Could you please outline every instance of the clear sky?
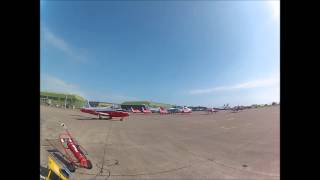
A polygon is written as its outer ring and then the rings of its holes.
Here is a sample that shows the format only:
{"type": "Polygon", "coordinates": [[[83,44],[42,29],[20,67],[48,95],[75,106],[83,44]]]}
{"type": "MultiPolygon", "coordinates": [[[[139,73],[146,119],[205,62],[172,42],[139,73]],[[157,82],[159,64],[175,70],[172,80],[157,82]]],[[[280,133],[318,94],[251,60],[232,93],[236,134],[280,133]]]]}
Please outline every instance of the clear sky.
{"type": "Polygon", "coordinates": [[[231,105],[244,105],[278,102],[280,98],[280,32],[279,1],[156,1],[150,2],[142,1],[41,1],[41,31],[40,38],[41,48],[40,52],[41,62],[41,90],[80,94],[90,100],[95,100],[119,103],[129,100],[145,100],[182,105],[222,106],[227,103],[231,105]]]}

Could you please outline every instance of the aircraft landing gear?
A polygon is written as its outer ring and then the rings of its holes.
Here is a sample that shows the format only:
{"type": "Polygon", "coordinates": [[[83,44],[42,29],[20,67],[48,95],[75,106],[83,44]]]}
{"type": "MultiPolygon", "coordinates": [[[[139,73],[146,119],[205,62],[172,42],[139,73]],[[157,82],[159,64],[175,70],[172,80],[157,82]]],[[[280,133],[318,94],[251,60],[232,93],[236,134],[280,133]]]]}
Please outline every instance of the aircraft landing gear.
{"type": "Polygon", "coordinates": [[[93,166],[92,165],[91,161],[89,160],[87,160],[87,169],[92,169],[93,166]]]}

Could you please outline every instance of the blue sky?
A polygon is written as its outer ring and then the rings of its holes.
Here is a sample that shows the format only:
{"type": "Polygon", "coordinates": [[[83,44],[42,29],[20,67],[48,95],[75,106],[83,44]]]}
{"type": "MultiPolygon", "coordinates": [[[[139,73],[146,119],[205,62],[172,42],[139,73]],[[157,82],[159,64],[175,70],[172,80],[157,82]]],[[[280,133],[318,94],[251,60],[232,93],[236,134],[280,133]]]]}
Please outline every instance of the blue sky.
{"type": "Polygon", "coordinates": [[[279,1],[155,1],[151,2],[139,1],[41,1],[40,67],[41,90],[80,94],[90,100],[95,100],[119,103],[129,100],[147,100],[182,105],[222,106],[228,102],[230,105],[279,102],[280,91],[279,87],[280,57],[280,34],[279,1]]]}

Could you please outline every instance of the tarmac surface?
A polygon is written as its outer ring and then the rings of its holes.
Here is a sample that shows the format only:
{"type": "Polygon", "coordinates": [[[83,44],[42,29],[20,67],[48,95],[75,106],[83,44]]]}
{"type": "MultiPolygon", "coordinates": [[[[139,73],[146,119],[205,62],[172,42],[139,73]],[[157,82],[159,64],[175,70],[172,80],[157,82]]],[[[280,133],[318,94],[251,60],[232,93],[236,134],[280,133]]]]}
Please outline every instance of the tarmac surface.
{"type": "Polygon", "coordinates": [[[79,168],[73,174],[74,179],[86,179],[90,180],[109,179],[210,179],[219,180],[226,179],[249,180],[279,180],[280,160],[280,115],[279,106],[243,110],[237,113],[222,111],[211,114],[204,112],[194,112],[190,114],[161,115],[157,114],[132,114],[122,122],[117,118],[109,120],[99,120],[95,116],[83,113],[78,110],[70,110],[41,106],[40,124],[41,128],[40,135],[41,155],[41,166],[46,167],[47,163],[48,150],[55,148],[62,152],[61,146],[58,140],[59,133],[63,133],[64,129],[60,126],[62,122],[66,124],[71,134],[87,151],[93,166],[91,170],[79,168]]]}

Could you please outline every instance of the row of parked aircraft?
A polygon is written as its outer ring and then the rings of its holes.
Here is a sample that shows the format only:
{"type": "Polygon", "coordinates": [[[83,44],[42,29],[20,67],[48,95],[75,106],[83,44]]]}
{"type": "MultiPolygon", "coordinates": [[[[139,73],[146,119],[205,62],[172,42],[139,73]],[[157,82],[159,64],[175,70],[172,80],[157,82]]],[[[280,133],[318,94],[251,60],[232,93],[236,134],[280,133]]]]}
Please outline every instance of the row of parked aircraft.
{"type": "Polygon", "coordinates": [[[189,108],[185,106],[184,107],[178,108],[179,107],[166,109],[163,107],[159,107],[153,108],[155,107],[150,107],[147,109],[146,109],[142,107],[142,110],[131,108],[131,112],[136,113],[158,113],[162,114],[177,113],[192,113],[192,109],[189,108]]]}
{"type": "MultiPolygon", "coordinates": [[[[102,107],[91,107],[90,103],[88,101],[87,103],[87,107],[81,108],[80,111],[84,113],[92,114],[93,115],[97,115],[99,119],[102,119],[103,117],[107,117],[111,119],[111,118],[116,117],[120,117],[121,122],[122,121],[124,117],[128,117],[130,113],[120,108],[114,107],[116,106],[102,107]]],[[[142,110],[131,108],[131,112],[134,113],[144,113],[142,114],[153,113],[167,114],[178,113],[192,113],[192,109],[189,108],[185,106],[183,107],[178,107],[166,109],[164,107],[160,107],[156,108],[151,107],[147,109],[146,109],[142,107],[142,110]]]]}
{"type": "MultiPolygon", "coordinates": [[[[87,106],[87,107],[85,107],[80,109],[81,112],[97,115],[100,120],[104,117],[112,118],[115,117],[120,117],[120,121],[124,120],[122,119],[129,116],[129,112],[115,106],[103,107],[91,107],[88,101],[87,106]]],[[[163,108],[165,107],[160,107],[156,108],[150,107],[148,109],[142,108],[142,110],[131,108],[131,112],[134,113],[139,113],[146,114],[150,113],[169,114],[176,114],[174,113],[187,114],[192,113],[192,109],[191,109],[186,106],[182,106],[184,107],[175,107],[167,109],[163,108]]],[[[218,109],[212,108],[207,108],[207,112],[210,113],[214,113],[218,112],[218,109]]],[[[240,106],[229,109],[233,112],[237,112],[243,109],[239,107],[240,106]]]]}

